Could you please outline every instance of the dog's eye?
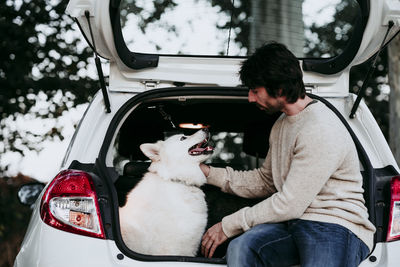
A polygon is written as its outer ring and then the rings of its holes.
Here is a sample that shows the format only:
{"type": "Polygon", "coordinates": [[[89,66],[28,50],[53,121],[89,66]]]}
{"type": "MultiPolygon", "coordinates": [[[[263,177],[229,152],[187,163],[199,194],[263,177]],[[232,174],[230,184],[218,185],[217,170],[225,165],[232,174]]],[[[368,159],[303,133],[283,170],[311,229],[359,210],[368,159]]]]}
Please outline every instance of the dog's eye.
{"type": "Polygon", "coordinates": [[[180,141],[182,141],[186,139],[187,137],[186,136],[182,136],[180,139],[180,141]]]}

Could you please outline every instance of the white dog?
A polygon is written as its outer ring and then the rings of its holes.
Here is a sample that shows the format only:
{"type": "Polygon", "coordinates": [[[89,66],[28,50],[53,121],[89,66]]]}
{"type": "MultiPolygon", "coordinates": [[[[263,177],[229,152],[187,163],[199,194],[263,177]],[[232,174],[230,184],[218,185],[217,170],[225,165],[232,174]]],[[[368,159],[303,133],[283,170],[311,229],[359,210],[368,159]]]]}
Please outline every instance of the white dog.
{"type": "Polygon", "coordinates": [[[195,256],[197,252],[207,221],[207,208],[203,192],[199,187],[206,183],[206,178],[198,165],[207,159],[213,151],[212,147],[208,145],[209,134],[208,130],[201,130],[190,136],[175,135],[164,141],[159,141],[153,144],[143,144],[139,147],[145,155],[151,159],[152,163],[140,183],[127,195],[127,204],[120,209],[120,221],[123,240],[130,249],[136,252],[149,255],[172,255],[195,256]]]}

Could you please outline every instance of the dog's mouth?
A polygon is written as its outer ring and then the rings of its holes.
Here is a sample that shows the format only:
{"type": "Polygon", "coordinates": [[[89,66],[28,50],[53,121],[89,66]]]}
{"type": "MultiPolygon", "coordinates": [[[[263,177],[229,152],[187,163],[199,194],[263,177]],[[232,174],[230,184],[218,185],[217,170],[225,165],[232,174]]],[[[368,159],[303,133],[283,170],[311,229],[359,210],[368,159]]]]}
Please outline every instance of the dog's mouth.
{"type": "Polygon", "coordinates": [[[203,141],[197,144],[196,144],[190,148],[189,147],[188,153],[193,156],[200,155],[209,154],[213,153],[214,148],[208,143],[209,141],[209,137],[206,137],[203,141]]]}

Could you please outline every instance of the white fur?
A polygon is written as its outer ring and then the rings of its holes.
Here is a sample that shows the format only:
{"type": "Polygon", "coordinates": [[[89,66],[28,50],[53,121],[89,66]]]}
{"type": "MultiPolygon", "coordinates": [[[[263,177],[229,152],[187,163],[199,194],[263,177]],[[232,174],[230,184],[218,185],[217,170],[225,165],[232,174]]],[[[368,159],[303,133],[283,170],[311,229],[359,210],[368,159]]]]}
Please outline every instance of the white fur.
{"type": "Polygon", "coordinates": [[[149,170],[141,181],[128,195],[126,205],[119,210],[122,236],[125,243],[130,249],[136,252],[149,255],[173,255],[192,256],[196,255],[207,220],[207,208],[203,192],[198,187],[205,183],[206,179],[198,164],[210,156],[206,155],[190,156],[187,150],[192,146],[202,141],[207,135],[204,131],[199,131],[183,140],[181,140],[182,135],[175,135],[164,141],[159,141],[154,144],[142,144],[140,147],[144,154],[152,160],[149,170]]]}

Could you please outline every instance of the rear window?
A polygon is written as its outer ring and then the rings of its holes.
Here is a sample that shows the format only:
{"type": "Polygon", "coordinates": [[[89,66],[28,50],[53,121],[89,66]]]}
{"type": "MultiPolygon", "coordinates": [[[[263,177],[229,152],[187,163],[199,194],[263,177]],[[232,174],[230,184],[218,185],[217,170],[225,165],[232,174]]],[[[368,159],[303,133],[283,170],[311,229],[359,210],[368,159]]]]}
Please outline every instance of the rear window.
{"type": "Polygon", "coordinates": [[[229,1],[207,0],[159,0],[155,1],[141,0],[122,0],[119,11],[123,37],[125,43],[131,52],[167,55],[197,55],[220,56],[247,56],[263,43],[273,41],[284,43],[298,58],[327,58],[337,56],[343,52],[351,37],[357,20],[360,16],[360,9],[356,0],[295,0],[287,1],[273,0],[255,1],[233,0],[229,1]]]}

